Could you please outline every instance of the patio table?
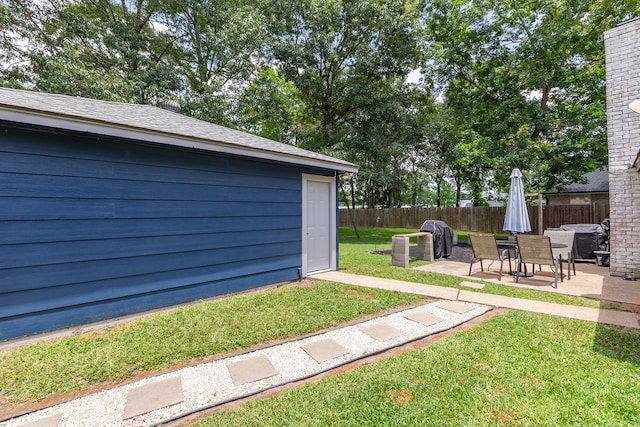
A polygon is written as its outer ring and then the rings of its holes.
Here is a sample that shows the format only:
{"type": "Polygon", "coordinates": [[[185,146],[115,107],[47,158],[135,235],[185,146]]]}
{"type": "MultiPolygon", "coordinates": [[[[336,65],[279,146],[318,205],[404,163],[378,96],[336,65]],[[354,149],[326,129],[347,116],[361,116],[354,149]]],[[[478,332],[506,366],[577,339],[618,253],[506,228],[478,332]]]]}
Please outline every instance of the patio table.
{"type": "MultiPolygon", "coordinates": [[[[512,248],[517,249],[517,243],[516,241],[508,240],[496,240],[498,246],[501,247],[512,248]]],[[[566,244],[560,243],[551,243],[551,247],[554,248],[566,248],[567,246],[566,244]]]]}
{"type": "MultiPolygon", "coordinates": [[[[502,247],[510,249],[514,249],[515,253],[515,258],[519,260],[518,253],[518,248],[517,241],[513,240],[496,240],[498,247],[502,247]]],[[[561,248],[566,248],[568,245],[561,243],[551,243],[551,247],[560,249],[561,248]]],[[[521,275],[524,274],[524,277],[531,277],[534,273],[528,274],[527,271],[527,267],[525,263],[524,268],[524,273],[521,272],[521,275]]],[[[515,271],[513,274],[517,274],[515,271]]]]}

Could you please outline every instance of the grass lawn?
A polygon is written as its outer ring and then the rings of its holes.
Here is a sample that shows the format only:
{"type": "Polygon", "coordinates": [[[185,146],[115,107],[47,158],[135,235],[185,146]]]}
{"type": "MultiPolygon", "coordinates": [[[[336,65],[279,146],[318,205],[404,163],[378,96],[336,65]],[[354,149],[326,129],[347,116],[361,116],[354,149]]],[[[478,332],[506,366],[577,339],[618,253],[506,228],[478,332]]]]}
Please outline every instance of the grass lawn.
{"type": "MultiPolygon", "coordinates": [[[[461,289],[469,291],[570,305],[582,306],[596,308],[617,308],[618,304],[611,304],[606,307],[598,300],[587,298],[521,288],[465,278],[396,267],[391,266],[391,260],[390,255],[384,256],[374,254],[371,252],[391,249],[392,235],[416,231],[405,229],[386,229],[364,228],[358,229],[360,236],[358,240],[352,228],[340,228],[340,253],[339,268],[343,271],[358,274],[461,289]],[[478,290],[458,285],[464,280],[469,281],[476,281],[484,284],[484,288],[478,290]]],[[[428,262],[417,260],[410,260],[410,266],[414,267],[427,264],[428,262]]],[[[458,232],[459,242],[467,242],[467,233],[458,232]]]]}
{"type": "Polygon", "coordinates": [[[41,400],[58,393],[69,393],[99,384],[112,383],[128,379],[143,372],[163,369],[202,361],[214,355],[227,354],[256,346],[311,333],[391,308],[426,301],[424,297],[380,290],[362,288],[320,281],[308,281],[263,291],[232,296],[168,311],[95,332],[35,344],[9,351],[0,352],[0,405],[41,400]]]}
{"type": "MultiPolygon", "coordinates": [[[[250,402],[238,409],[202,420],[200,425],[605,425],[640,425],[640,332],[577,321],[513,311],[467,331],[439,341],[425,349],[393,357],[357,370],[310,384],[263,401],[250,402]]],[[[142,374],[195,363],[314,332],[396,308],[426,301],[424,297],[313,280],[309,280],[270,289],[227,297],[170,310],[106,329],[0,352],[0,410],[19,404],[70,396],[82,390],[122,382],[142,374]]],[[[341,229],[340,268],[351,272],[458,288],[460,278],[391,267],[388,256],[372,255],[371,251],[390,248],[391,236],[407,230],[360,230],[363,239],[355,239],[350,229],[341,229]]],[[[598,306],[597,301],[486,283],[483,292],[579,305],[598,306]]]]}
{"type": "Polygon", "coordinates": [[[250,401],[235,409],[219,413],[199,421],[195,426],[444,426],[636,426],[640,424],[640,332],[605,327],[594,323],[521,312],[513,311],[505,315],[498,316],[474,328],[440,340],[425,348],[395,356],[353,371],[324,379],[263,400],[250,401]]]}

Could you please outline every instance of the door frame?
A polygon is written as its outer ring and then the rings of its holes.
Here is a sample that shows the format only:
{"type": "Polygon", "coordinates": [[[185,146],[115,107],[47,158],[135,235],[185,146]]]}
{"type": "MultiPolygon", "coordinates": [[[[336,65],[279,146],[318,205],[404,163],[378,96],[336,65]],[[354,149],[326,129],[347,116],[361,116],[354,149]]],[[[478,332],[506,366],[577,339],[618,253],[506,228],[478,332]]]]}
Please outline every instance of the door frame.
{"type": "Polygon", "coordinates": [[[308,274],[319,273],[323,271],[327,271],[336,270],[337,266],[337,219],[336,176],[330,176],[314,175],[308,174],[302,174],[302,227],[301,231],[302,237],[302,262],[301,277],[307,277],[308,274]],[[307,206],[307,201],[308,193],[307,186],[310,181],[326,183],[330,183],[329,206],[330,215],[329,228],[330,255],[329,253],[330,264],[328,269],[308,272],[308,241],[306,232],[308,219],[307,206]]]}

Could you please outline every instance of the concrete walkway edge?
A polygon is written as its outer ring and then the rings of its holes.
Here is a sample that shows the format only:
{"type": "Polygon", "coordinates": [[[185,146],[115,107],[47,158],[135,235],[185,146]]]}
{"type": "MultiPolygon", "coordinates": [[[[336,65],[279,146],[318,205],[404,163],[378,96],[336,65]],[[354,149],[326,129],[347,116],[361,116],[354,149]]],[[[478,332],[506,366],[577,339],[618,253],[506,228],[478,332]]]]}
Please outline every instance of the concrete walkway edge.
{"type": "Polygon", "coordinates": [[[330,271],[309,276],[311,278],[361,286],[416,294],[440,299],[457,300],[538,313],[608,324],[632,328],[640,328],[638,317],[635,313],[615,310],[592,308],[545,302],[495,295],[443,287],[353,274],[336,271],[330,271]]]}
{"type": "Polygon", "coordinates": [[[353,274],[336,271],[330,271],[310,276],[310,278],[330,281],[366,287],[411,293],[442,299],[457,300],[460,290],[453,288],[449,288],[431,285],[408,282],[353,274]]]}

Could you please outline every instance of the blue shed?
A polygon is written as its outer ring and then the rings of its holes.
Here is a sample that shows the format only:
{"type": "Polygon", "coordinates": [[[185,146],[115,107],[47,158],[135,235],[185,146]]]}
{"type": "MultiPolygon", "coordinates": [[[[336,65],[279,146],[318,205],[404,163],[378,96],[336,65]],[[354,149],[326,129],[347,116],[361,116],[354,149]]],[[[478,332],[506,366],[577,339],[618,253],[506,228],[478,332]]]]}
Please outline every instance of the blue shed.
{"type": "Polygon", "coordinates": [[[149,105],[136,105],[11,89],[0,89],[0,328],[0,341],[9,339],[305,277],[311,273],[337,268],[337,184],[340,174],[357,172],[357,167],[351,163],[203,121],[149,105]]]}

